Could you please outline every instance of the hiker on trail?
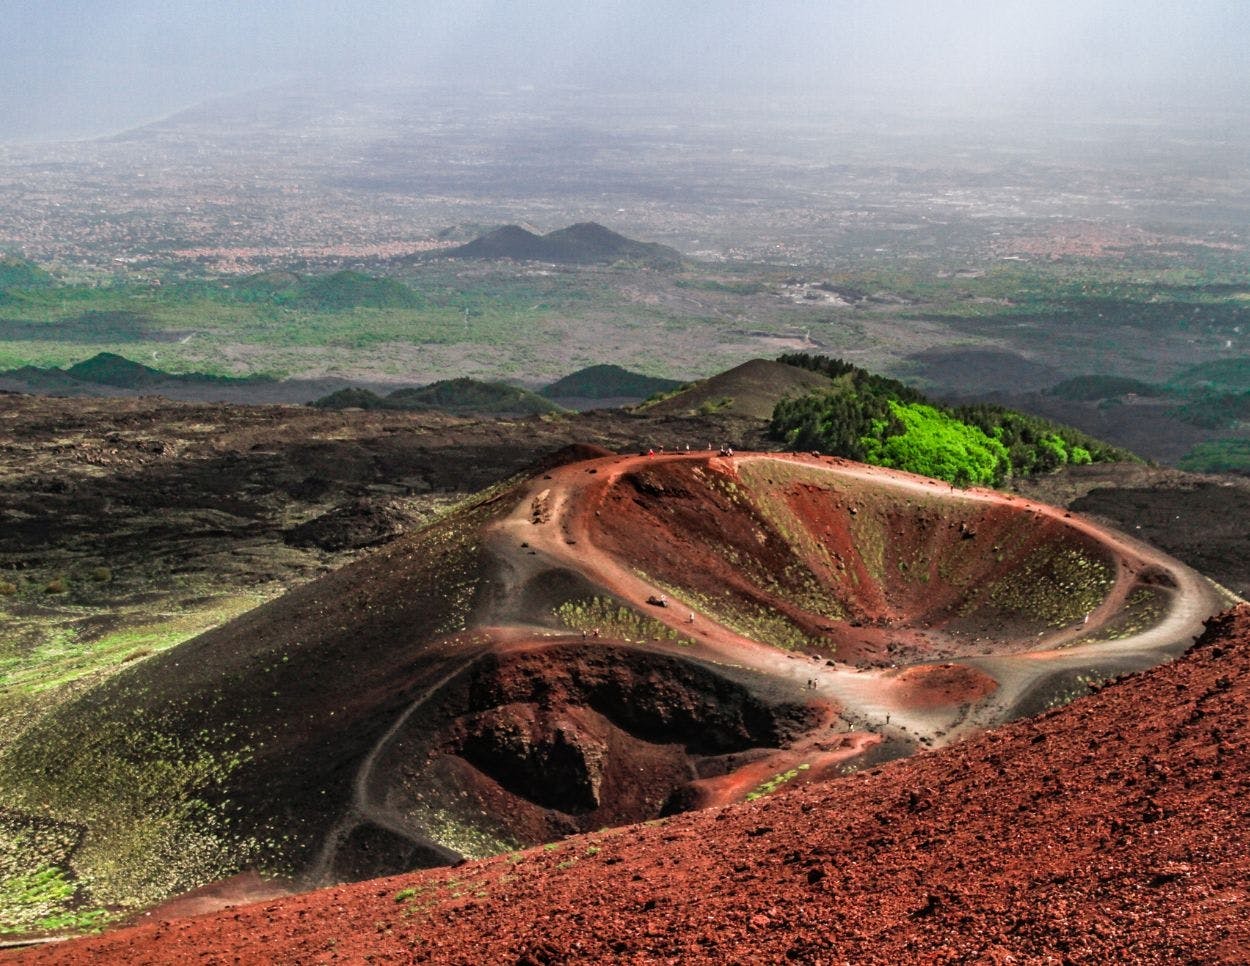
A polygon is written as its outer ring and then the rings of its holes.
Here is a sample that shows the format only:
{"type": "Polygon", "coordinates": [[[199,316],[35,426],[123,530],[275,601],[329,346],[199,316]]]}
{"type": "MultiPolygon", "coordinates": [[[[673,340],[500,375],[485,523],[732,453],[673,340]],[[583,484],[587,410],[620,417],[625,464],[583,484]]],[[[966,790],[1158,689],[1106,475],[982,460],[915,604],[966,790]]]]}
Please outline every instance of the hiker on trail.
{"type": "Polygon", "coordinates": [[[592,631],[591,637],[597,639],[600,637],[600,631],[598,627],[594,627],[592,631]]]}
{"type": "Polygon", "coordinates": [[[654,457],[655,452],[653,448],[649,449],[647,454],[648,458],[650,458],[654,457]]]}
{"type": "Polygon", "coordinates": [[[691,610],[687,619],[687,623],[692,624],[695,622],[695,612],[691,610]]]}

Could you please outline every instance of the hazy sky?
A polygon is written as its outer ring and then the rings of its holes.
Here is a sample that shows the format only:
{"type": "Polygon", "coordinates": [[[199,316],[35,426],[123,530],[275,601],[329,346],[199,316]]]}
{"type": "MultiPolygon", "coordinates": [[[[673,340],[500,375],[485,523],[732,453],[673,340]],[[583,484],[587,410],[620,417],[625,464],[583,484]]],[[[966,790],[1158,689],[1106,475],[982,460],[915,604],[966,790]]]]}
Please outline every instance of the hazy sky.
{"type": "Polygon", "coordinates": [[[548,83],[667,88],[731,87],[806,98],[821,104],[871,97],[904,107],[974,110],[1032,101],[1150,112],[1180,104],[1233,103],[1250,92],[1250,0],[857,0],[717,0],[253,0],[0,0],[0,139],[106,132],[141,122],[215,95],[306,75],[429,81],[471,79],[472,84],[548,83]]]}

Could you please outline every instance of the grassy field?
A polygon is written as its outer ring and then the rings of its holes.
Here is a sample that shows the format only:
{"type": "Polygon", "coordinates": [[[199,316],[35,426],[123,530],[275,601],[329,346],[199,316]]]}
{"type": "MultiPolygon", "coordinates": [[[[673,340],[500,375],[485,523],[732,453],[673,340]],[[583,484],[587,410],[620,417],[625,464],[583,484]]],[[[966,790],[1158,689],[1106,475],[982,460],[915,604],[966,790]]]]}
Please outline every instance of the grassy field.
{"type": "Polygon", "coordinates": [[[483,266],[467,270],[434,263],[404,270],[392,279],[351,272],[305,278],[272,273],[241,280],[172,278],[157,286],[148,282],[50,283],[38,275],[13,273],[13,281],[39,282],[0,291],[0,367],[67,365],[106,350],[173,372],[196,371],[220,375],[265,374],[281,378],[335,373],[384,380],[434,374],[506,377],[537,381],[605,360],[655,375],[701,376],[747,358],[813,343],[826,351],[862,354],[883,371],[903,371],[902,351],[932,344],[989,345],[1030,355],[1078,376],[1089,370],[1161,382],[1192,366],[1250,350],[1250,286],[1243,286],[1245,266],[1233,260],[1204,269],[1150,269],[1098,264],[997,262],[963,275],[916,268],[812,275],[823,288],[801,290],[776,268],[692,269],[678,275],[620,269],[554,270],[483,266]]]}

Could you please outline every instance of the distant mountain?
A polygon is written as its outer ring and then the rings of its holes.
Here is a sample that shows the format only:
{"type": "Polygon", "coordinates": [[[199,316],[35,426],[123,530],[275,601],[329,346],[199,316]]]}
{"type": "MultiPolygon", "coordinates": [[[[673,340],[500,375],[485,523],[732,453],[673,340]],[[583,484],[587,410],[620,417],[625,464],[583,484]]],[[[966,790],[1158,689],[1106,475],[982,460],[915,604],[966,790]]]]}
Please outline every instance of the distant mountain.
{"type": "Polygon", "coordinates": [[[540,261],[564,264],[608,264],[616,262],[632,262],[655,268],[674,268],[680,265],[683,256],[677,251],[665,245],[635,241],[592,222],[573,225],[541,236],[516,225],[506,225],[463,245],[443,253],[445,257],[488,260],[507,259],[522,261],[540,261]]]}
{"type": "Polygon", "coordinates": [[[347,388],[315,400],[311,405],[325,409],[437,410],[459,415],[526,415],[562,411],[559,406],[528,390],[498,382],[487,382],[464,377],[439,381],[422,387],[400,389],[384,396],[360,388],[347,388]]]}
{"type": "Polygon", "coordinates": [[[642,400],[657,393],[675,390],[683,385],[682,381],[651,376],[635,373],[613,364],[600,364],[587,367],[570,374],[539,390],[540,395],[549,398],[572,398],[593,400],[627,398],[642,400]]]}

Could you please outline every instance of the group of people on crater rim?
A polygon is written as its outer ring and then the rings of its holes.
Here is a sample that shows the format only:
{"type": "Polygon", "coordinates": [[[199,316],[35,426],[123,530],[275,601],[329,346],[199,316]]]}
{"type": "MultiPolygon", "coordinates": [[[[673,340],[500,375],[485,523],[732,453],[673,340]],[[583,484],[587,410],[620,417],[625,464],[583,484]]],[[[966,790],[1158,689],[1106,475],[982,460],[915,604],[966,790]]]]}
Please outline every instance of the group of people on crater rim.
{"type": "MultiPolygon", "coordinates": [[[[658,448],[654,447],[649,447],[645,455],[649,458],[658,455],[665,455],[665,447],[661,444],[658,448]]],[[[718,455],[722,457],[733,456],[733,448],[727,444],[723,444],[718,451],[718,455]]],[[[692,451],[690,446],[687,442],[683,448],[675,448],[672,452],[679,453],[684,452],[688,454],[692,451]]],[[[709,442],[706,450],[710,453],[714,449],[713,444],[709,442]]]]}

